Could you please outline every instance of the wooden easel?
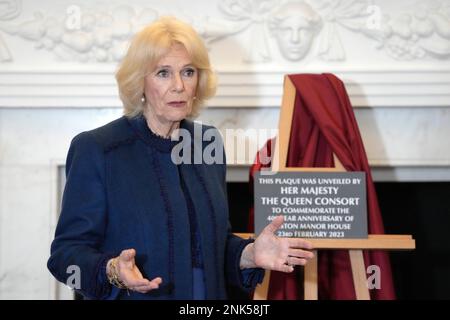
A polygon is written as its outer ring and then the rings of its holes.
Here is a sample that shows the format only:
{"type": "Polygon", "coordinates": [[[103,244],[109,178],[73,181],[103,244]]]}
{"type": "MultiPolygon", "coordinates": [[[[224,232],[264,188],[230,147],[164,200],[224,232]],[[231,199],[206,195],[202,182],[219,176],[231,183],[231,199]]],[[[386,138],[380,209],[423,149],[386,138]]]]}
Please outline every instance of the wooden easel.
{"type": "MultiPolygon", "coordinates": [[[[363,250],[411,250],[415,248],[415,241],[411,235],[369,235],[367,239],[308,239],[313,243],[315,257],[308,262],[304,270],[304,294],[305,300],[318,300],[318,293],[317,250],[344,249],[348,249],[350,257],[354,285],[357,300],[370,300],[369,290],[367,285],[366,270],[363,258],[363,250]]],[[[287,158],[294,108],[296,92],[295,88],[289,77],[285,75],[284,82],[284,90],[279,122],[279,134],[276,142],[272,160],[272,165],[271,170],[277,172],[297,172],[301,171],[314,172],[341,172],[346,171],[339,160],[334,154],[335,168],[300,168],[286,167],[287,158]]],[[[264,278],[263,283],[256,288],[254,296],[254,300],[266,300],[267,298],[270,276],[270,271],[266,270],[266,274],[264,278]]],[[[239,234],[243,237],[253,236],[251,234],[239,234]]]]}

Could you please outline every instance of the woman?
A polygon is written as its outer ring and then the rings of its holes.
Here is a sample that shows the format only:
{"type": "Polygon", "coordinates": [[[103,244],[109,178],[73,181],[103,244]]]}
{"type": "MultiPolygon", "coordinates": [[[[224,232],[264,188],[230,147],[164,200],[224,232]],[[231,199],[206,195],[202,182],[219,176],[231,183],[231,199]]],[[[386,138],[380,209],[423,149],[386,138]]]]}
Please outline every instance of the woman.
{"type": "MultiPolygon", "coordinates": [[[[198,127],[186,118],[196,115],[200,106],[215,93],[215,83],[207,52],[201,39],[191,27],[173,18],[161,18],[136,35],[116,75],[121,99],[124,105],[125,116],[97,129],[79,134],[73,140],[68,154],[66,170],[67,180],[63,197],[61,214],[47,267],[59,281],[66,283],[71,274],[66,272],[70,266],[77,266],[80,271],[80,284],[77,290],[87,298],[100,299],[225,299],[228,285],[250,290],[263,278],[263,268],[292,273],[294,265],[304,265],[312,255],[309,243],[299,239],[279,239],[273,234],[283,221],[282,216],[275,219],[254,242],[236,237],[229,230],[224,161],[210,164],[187,161],[175,162],[174,152],[181,129],[193,136],[198,127]]],[[[183,135],[183,159],[191,159],[206,149],[204,144],[192,142],[183,135]]],[[[200,133],[215,129],[200,125],[200,133]]]]}

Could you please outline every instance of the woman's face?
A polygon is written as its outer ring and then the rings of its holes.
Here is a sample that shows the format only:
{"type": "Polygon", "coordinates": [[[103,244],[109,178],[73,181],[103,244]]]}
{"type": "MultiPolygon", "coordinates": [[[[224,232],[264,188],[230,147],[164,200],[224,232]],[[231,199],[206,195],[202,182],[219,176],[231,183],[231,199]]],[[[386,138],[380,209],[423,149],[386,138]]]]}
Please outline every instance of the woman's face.
{"type": "Polygon", "coordinates": [[[145,86],[144,91],[147,103],[145,112],[151,113],[151,118],[165,125],[180,121],[187,117],[192,111],[192,107],[196,92],[198,81],[198,71],[193,65],[190,57],[184,46],[180,44],[177,44],[172,46],[169,52],[160,59],[153,70],[145,77],[145,86]]]}

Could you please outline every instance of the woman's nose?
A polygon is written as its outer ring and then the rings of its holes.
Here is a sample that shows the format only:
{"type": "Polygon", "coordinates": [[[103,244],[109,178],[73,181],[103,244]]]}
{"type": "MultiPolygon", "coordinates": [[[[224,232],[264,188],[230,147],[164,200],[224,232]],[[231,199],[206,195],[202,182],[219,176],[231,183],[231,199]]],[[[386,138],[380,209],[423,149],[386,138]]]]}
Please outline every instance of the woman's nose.
{"type": "Polygon", "coordinates": [[[181,75],[177,74],[175,74],[173,81],[173,90],[177,92],[182,92],[184,89],[184,83],[182,78],[181,75]]]}

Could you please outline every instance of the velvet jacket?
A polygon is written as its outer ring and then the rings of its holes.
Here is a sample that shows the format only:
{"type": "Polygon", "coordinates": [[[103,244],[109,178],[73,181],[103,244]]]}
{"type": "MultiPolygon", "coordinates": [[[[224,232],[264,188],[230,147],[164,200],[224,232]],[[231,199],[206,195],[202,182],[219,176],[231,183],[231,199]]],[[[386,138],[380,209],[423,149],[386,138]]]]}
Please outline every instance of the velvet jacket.
{"type": "MultiPolygon", "coordinates": [[[[250,290],[263,278],[263,269],[252,269],[240,270],[239,263],[242,250],[252,240],[243,240],[233,235],[230,230],[225,181],[226,167],[225,163],[206,164],[204,160],[197,164],[175,164],[171,158],[171,153],[177,142],[168,141],[153,134],[146,125],[143,115],[133,118],[122,117],[102,127],[79,134],[73,139],[68,153],[66,165],[66,184],[62,201],[62,207],[47,267],[60,282],[73,281],[73,265],[80,269],[80,281],[76,290],[88,299],[191,299],[193,287],[191,257],[191,235],[186,203],[180,184],[180,171],[194,206],[200,240],[203,263],[206,299],[226,299],[228,285],[250,290]],[[163,281],[159,288],[144,294],[122,290],[110,285],[105,274],[107,261],[129,247],[136,250],[136,264],[146,278],[162,277],[163,281]]],[[[183,120],[179,126],[194,135],[214,128],[183,120]]],[[[190,144],[193,159],[204,151],[208,143],[195,144],[193,138],[190,144]]]]}

